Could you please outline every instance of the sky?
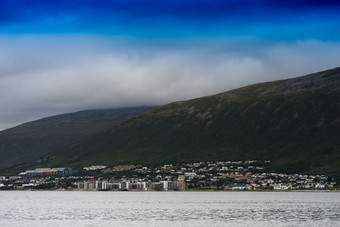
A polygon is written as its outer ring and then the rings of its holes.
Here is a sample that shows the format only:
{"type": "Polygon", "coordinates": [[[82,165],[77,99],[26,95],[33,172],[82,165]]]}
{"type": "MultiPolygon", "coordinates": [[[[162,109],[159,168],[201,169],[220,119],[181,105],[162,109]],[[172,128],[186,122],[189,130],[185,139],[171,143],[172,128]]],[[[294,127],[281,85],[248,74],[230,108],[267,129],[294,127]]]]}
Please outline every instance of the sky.
{"type": "Polygon", "coordinates": [[[89,109],[125,107],[147,105],[162,105],[173,101],[184,100],[214,94],[255,83],[295,77],[340,66],[340,1],[290,0],[191,0],[173,1],[161,0],[0,0],[0,130],[15,126],[22,123],[40,118],[63,113],[89,109]]]}

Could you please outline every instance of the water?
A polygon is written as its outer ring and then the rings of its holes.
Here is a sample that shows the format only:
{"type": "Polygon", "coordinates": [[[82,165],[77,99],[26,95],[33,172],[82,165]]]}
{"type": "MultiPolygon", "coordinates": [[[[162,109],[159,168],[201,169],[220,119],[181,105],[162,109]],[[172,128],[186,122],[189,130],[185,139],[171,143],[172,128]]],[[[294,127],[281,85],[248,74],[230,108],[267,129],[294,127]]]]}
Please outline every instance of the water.
{"type": "Polygon", "coordinates": [[[45,191],[0,191],[0,226],[126,226],[212,226],[340,226],[340,193],[332,192],[81,192],[77,191],[69,192],[45,191]]]}

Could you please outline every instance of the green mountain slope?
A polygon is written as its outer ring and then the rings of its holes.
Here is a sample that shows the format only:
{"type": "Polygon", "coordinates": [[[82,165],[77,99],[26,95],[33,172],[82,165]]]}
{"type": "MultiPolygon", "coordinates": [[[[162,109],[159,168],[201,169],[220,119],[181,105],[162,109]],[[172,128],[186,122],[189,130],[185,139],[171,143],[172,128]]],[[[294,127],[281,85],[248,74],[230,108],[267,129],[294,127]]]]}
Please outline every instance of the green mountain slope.
{"type": "Polygon", "coordinates": [[[23,124],[13,128],[1,131],[0,132],[0,171],[13,166],[33,161],[39,158],[43,155],[60,149],[75,142],[93,135],[101,130],[106,129],[122,121],[135,116],[153,108],[151,107],[137,107],[135,108],[105,109],[101,110],[90,110],[54,116],[23,124]]]}
{"type": "Polygon", "coordinates": [[[99,164],[109,165],[127,163],[153,164],[162,163],[219,160],[245,160],[249,159],[272,160],[272,168],[278,171],[295,172],[322,173],[340,176],[340,68],[334,69],[293,79],[257,84],[215,95],[192,100],[172,103],[158,108],[121,123],[88,139],[53,154],[54,158],[40,165],[71,166],[78,167],[86,165],[99,164]]]}

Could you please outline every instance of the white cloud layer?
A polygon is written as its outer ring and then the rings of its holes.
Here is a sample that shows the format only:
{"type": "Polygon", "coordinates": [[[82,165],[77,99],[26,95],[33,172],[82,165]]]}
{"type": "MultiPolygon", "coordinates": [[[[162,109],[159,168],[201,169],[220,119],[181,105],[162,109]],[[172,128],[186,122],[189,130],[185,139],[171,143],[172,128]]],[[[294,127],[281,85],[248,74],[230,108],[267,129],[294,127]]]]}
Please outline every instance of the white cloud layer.
{"type": "Polygon", "coordinates": [[[226,41],[222,38],[194,40],[165,40],[161,41],[124,39],[99,36],[81,36],[73,35],[56,37],[42,36],[0,36],[0,130],[28,121],[56,114],[94,108],[107,108],[146,105],[159,105],[174,101],[199,97],[225,91],[249,84],[298,76],[339,66],[340,42],[322,42],[315,40],[308,40],[291,43],[273,43],[260,40],[255,41],[247,38],[240,38],[226,41]]]}

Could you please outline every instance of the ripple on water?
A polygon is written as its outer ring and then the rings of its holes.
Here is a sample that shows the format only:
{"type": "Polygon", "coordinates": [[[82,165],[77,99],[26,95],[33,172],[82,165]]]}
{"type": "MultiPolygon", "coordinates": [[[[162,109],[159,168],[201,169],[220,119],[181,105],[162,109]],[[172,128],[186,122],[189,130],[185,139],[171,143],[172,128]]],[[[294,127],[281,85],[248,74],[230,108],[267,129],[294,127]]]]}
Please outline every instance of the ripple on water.
{"type": "Polygon", "coordinates": [[[340,222],[340,193],[292,192],[288,193],[254,192],[143,192],[68,192],[8,191],[0,193],[0,226],[84,226],[113,225],[121,226],[125,225],[152,226],[166,226],[170,225],[189,226],[223,226],[227,225],[240,226],[250,225],[258,226],[337,226],[340,222]]]}

